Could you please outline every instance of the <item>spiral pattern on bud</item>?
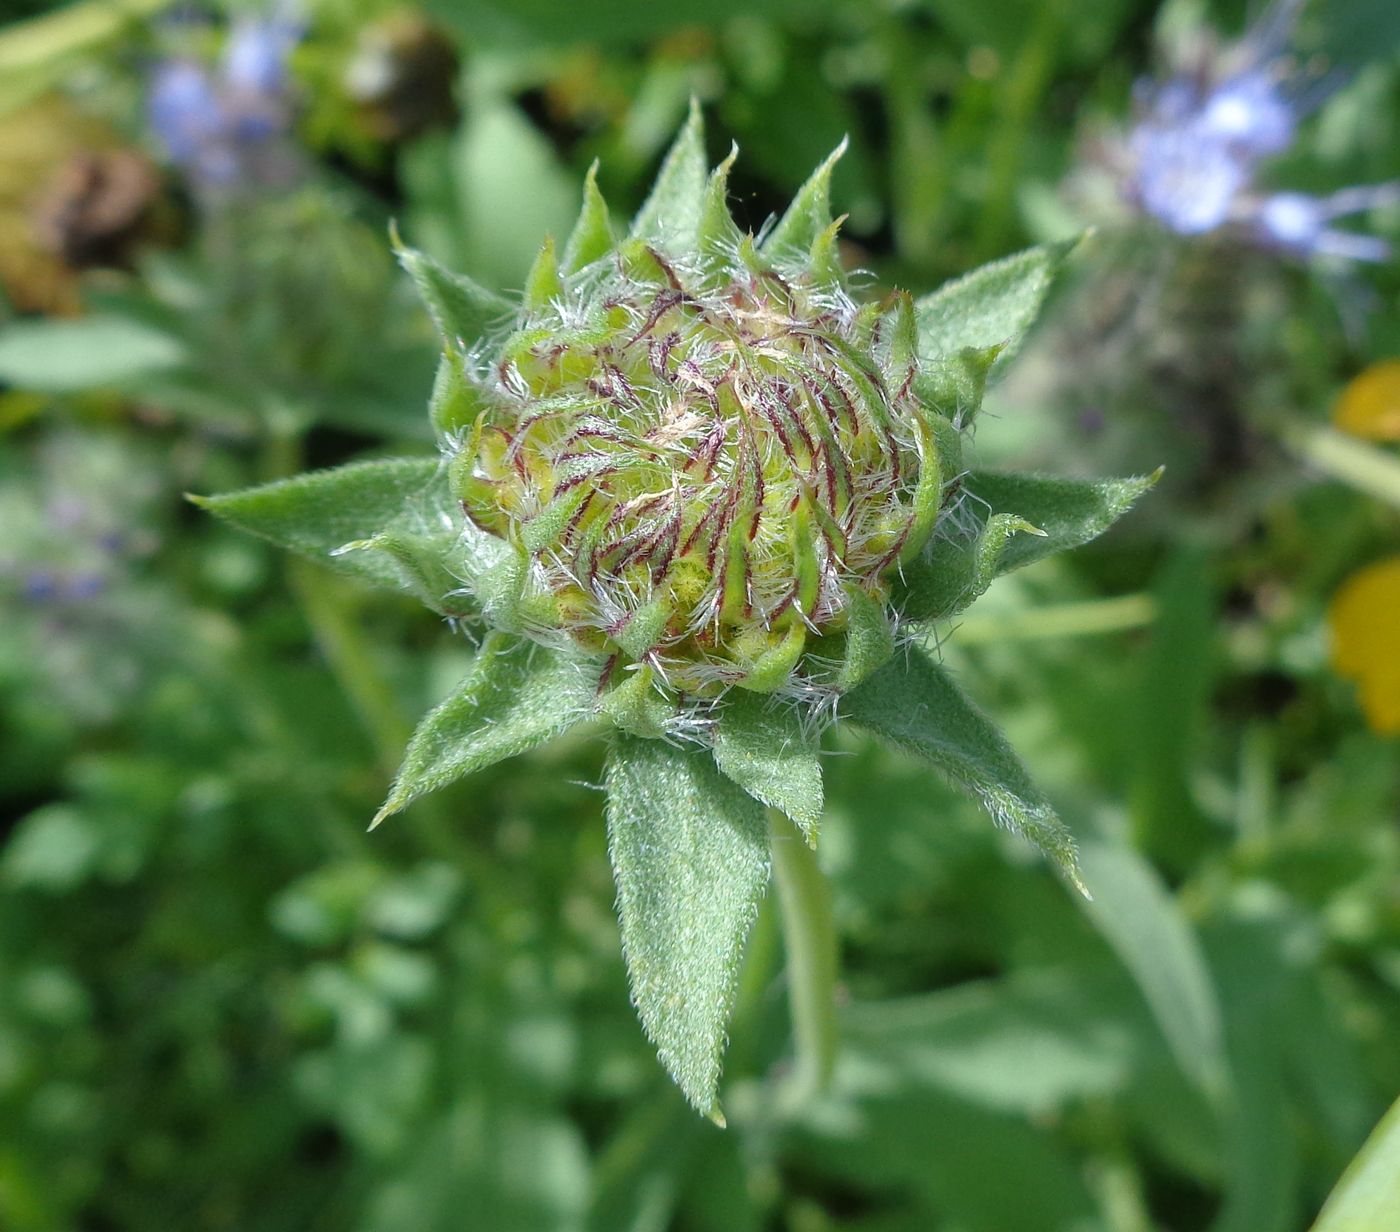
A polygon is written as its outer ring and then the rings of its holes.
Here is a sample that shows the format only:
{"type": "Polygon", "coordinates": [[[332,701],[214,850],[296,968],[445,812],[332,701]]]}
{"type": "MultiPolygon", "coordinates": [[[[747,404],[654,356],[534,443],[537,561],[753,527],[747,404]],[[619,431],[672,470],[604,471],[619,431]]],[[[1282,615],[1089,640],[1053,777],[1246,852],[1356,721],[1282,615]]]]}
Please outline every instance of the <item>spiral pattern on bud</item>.
{"type": "Polygon", "coordinates": [[[511,543],[528,558],[526,610],[536,633],[565,632],[587,649],[650,665],[674,689],[705,695],[736,685],[772,692],[790,677],[809,638],[842,631],[857,592],[883,602],[888,572],[927,541],[937,515],[940,480],[933,435],[913,389],[918,371],[912,303],[901,293],[858,308],[839,281],[801,263],[768,260],[744,237],[720,260],[665,255],[655,246],[634,240],[568,278],[557,277],[548,248],[531,281],[547,285],[504,344],[466,364],[475,415],[454,437],[454,484],[466,514],[478,527],[511,543]]]}

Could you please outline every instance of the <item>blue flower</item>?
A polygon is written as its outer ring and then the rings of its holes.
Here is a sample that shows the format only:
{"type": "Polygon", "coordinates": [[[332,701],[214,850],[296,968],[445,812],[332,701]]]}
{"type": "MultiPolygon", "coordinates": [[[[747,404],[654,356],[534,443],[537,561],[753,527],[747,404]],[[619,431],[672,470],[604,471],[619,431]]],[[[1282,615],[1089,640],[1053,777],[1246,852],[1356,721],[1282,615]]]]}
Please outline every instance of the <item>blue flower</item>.
{"type": "Polygon", "coordinates": [[[284,15],[275,15],[266,19],[244,17],[237,20],[232,29],[225,47],[222,63],[222,75],[225,82],[232,90],[262,97],[274,97],[283,94],[287,84],[287,60],[303,34],[300,26],[284,15]]]}
{"type": "Polygon", "coordinates": [[[1208,32],[1200,31],[1190,48],[1178,51],[1176,70],[1164,81],[1138,83],[1136,122],[1111,155],[1122,197],[1139,210],[1178,235],[1199,236],[1229,226],[1258,243],[1300,256],[1325,256],[1356,260],[1384,260],[1390,250],[1385,241],[1329,226],[1333,220],[1396,202],[1397,185],[1350,188],[1323,198],[1295,192],[1266,192],[1257,187],[1261,163],[1289,149],[1303,120],[1320,103],[1330,85],[1302,74],[1289,52],[1289,41],[1302,0],[1278,0],[1235,45],[1223,46],[1208,32]]]}
{"type": "Polygon", "coordinates": [[[225,125],[224,110],[213,82],[203,66],[187,59],[176,59],[161,63],[153,74],[147,99],[148,120],[174,161],[181,164],[192,164],[198,157],[201,149],[220,135],[225,125]]]}
{"type": "Polygon", "coordinates": [[[1229,220],[1237,197],[1248,187],[1249,176],[1239,159],[1223,146],[1204,141],[1187,127],[1141,125],[1130,135],[1130,149],[1137,160],[1137,174],[1127,187],[1130,200],[1178,234],[1196,235],[1215,230],[1229,220]]]}
{"type": "Polygon", "coordinates": [[[1385,261],[1392,249],[1384,239],[1334,228],[1328,225],[1334,219],[1400,203],[1400,182],[1382,185],[1344,189],[1325,197],[1295,192],[1279,192],[1261,198],[1251,211],[1255,232],[1261,242],[1303,255],[1316,254],[1361,261],[1385,261]]]}
{"type": "Polygon", "coordinates": [[[223,195],[233,190],[284,178],[289,159],[276,156],[292,116],[288,95],[287,60],[303,31],[283,10],[264,18],[240,17],[231,28],[218,69],[187,57],[172,58],[159,65],[152,75],[147,102],[148,122],[173,162],[184,171],[196,190],[207,196],[223,195]]]}

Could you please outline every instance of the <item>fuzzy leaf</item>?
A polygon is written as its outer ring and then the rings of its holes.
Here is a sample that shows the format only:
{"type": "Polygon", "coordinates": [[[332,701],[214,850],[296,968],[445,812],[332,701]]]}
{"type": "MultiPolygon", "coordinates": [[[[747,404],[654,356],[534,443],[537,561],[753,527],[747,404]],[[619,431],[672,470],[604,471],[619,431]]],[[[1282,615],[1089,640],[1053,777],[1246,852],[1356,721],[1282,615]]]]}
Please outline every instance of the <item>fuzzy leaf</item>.
{"type": "Polygon", "coordinates": [[[434,610],[450,615],[465,615],[470,601],[458,594],[464,575],[489,566],[499,552],[495,542],[464,527],[437,459],[394,459],[349,464],[237,492],[189,499],[237,527],[370,584],[391,589],[408,589],[434,610]]]}
{"type": "Polygon", "coordinates": [[[832,223],[830,204],[830,180],[836,164],[846,151],[848,142],[845,137],[799,190],[783,216],[764,240],[762,247],[766,255],[805,258],[814,242],[832,223]]]}
{"type": "Polygon", "coordinates": [[[449,697],[426,715],[412,736],[394,785],[372,824],[376,825],[421,795],[556,738],[591,711],[597,677],[576,660],[509,634],[492,633],[485,639],[469,672],[449,697]]]}
{"type": "Polygon", "coordinates": [[[843,690],[853,689],[886,663],[895,653],[894,635],[883,603],[878,602],[857,586],[848,586],[847,591],[847,610],[848,624],[845,635],[845,651],[837,682],[843,690]]]}
{"type": "Polygon", "coordinates": [[[1129,510],[1135,501],[1155,483],[1158,475],[1103,481],[1090,481],[972,471],[963,481],[964,496],[959,527],[948,527],[945,520],[922,553],[904,566],[895,584],[892,601],[906,619],[927,620],[951,616],[977,598],[997,576],[1063,550],[1078,547],[1098,537],[1129,510]]]}
{"type": "Polygon", "coordinates": [[[743,948],[769,877],[769,856],[763,807],[720,773],[704,749],[677,749],[662,741],[617,734],[607,768],[609,849],[617,885],[622,937],[634,1004],[664,1066],[696,1109],[723,1123],[716,1098],[727,1024],[732,1009],[743,948]]]}
{"type": "Polygon", "coordinates": [[[596,183],[598,165],[596,160],[590,167],[585,180],[583,204],[577,221],[565,247],[563,262],[563,273],[570,275],[611,251],[615,243],[607,205],[596,183]]]}
{"type": "Polygon", "coordinates": [[[931,762],[957,786],[976,796],[996,822],[1025,836],[1058,865],[1075,886],[1082,890],[1072,836],[1032,781],[1001,733],[970,703],[945,672],[920,651],[910,649],[907,657],[898,657],[841,700],[841,715],[853,724],[931,762]]]}
{"type": "Polygon", "coordinates": [[[705,188],[697,230],[697,243],[710,276],[722,280],[730,262],[743,237],[729,210],[728,203],[728,185],[729,175],[738,155],[738,146],[732,146],[730,152],[711,174],[705,188]]]}
{"type": "Polygon", "coordinates": [[[511,319],[516,311],[511,303],[483,287],[467,276],[450,271],[424,252],[396,243],[396,251],[401,264],[414,280],[420,296],[446,346],[470,345],[493,328],[511,319]]]}
{"type": "Polygon", "coordinates": [[[964,428],[974,422],[981,409],[989,377],[1003,349],[999,345],[983,348],[964,348],[955,354],[923,362],[916,378],[915,389],[922,403],[948,420],[964,428]]]}
{"type": "Polygon", "coordinates": [[[921,356],[929,360],[954,355],[966,348],[1004,347],[999,362],[1003,362],[1018,346],[1022,337],[1035,321],[1045,297],[1066,258],[1079,241],[1075,240],[1039,246],[980,267],[916,302],[921,356]]]}
{"type": "Polygon", "coordinates": [[[1130,510],[1134,503],[1156,483],[1161,471],[1149,475],[1096,481],[978,472],[968,477],[967,488],[994,508],[1025,519],[1045,534],[1039,537],[1020,537],[1008,543],[997,572],[1009,572],[1055,553],[1085,544],[1101,535],[1130,510]]]}
{"type": "Polygon", "coordinates": [[[528,311],[537,312],[544,309],[562,294],[562,284],[556,248],[553,238],[547,235],[527,276],[522,299],[528,311]]]}
{"type": "Polygon", "coordinates": [[[697,102],[692,100],[688,120],[664,160],[651,193],[633,221],[630,233],[632,237],[687,250],[693,247],[699,223],[707,178],[703,119],[697,102]]]}
{"type": "Polygon", "coordinates": [[[489,400],[479,387],[467,379],[464,369],[464,356],[455,348],[441,354],[429,403],[429,415],[433,428],[440,434],[450,436],[470,429],[480,414],[490,406],[489,400]]]}
{"type": "Polygon", "coordinates": [[[714,758],[720,770],[757,800],[786,814],[797,824],[809,844],[815,845],[823,804],[823,785],[817,745],[807,734],[796,711],[760,695],[735,690],[724,702],[714,732],[714,758]]]}

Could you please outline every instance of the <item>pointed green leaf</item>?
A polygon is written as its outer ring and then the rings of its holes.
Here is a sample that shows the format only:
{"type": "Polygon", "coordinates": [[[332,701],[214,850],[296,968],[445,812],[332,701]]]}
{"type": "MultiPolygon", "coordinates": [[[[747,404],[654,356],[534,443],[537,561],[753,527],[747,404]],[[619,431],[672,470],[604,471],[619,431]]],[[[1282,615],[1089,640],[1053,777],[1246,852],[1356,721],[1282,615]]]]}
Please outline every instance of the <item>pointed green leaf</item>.
{"type": "Polygon", "coordinates": [[[724,700],[714,732],[714,757],[719,769],[758,801],[782,811],[798,825],[809,844],[815,845],[823,804],[823,785],[817,745],[804,728],[799,712],[794,707],[765,696],[736,690],[724,700]]]}
{"type": "Polygon", "coordinates": [[[1038,527],[1011,514],[997,513],[970,529],[955,527],[936,535],[918,556],[903,567],[892,589],[892,602],[906,620],[944,619],[963,610],[984,593],[999,574],[1008,543],[1018,534],[1036,534],[1038,527]]]}
{"type": "Polygon", "coordinates": [[[608,207],[597,185],[597,160],[590,167],[585,180],[583,207],[565,248],[562,267],[564,275],[570,275],[611,251],[615,242],[608,207]]]}
{"type": "Polygon", "coordinates": [[[947,674],[922,652],[911,648],[905,656],[898,657],[841,700],[841,716],[895,745],[927,759],[959,787],[976,796],[995,821],[1029,838],[1082,891],[1073,839],[1043,794],[1036,788],[1004,737],[965,697],[947,674]]]}
{"type": "Polygon", "coordinates": [[[830,180],[836,164],[846,151],[849,139],[843,137],[842,141],[801,187],[782,217],[765,239],[762,246],[765,255],[805,258],[815,242],[832,223],[830,200],[830,180]]]}
{"type": "Polygon", "coordinates": [[[1043,533],[1040,537],[1019,537],[1008,544],[999,566],[998,573],[1011,571],[1055,553],[1088,543],[1101,535],[1130,510],[1137,500],[1156,484],[1161,471],[1145,476],[1090,481],[983,472],[976,472],[967,479],[966,488],[993,508],[1025,519],[1043,533]]]}
{"type": "Polygon", "coordinates": [[[895,580],[893,602],[907,620],[929,620],[956,614],[982,593],[995,577],[1053,554],[1085,544],[1109,529],[1157,479],[1157,475],[1114,480],[1090,481],[972,471],[963,481],[964,496],[956,516],[945,512],[933,538],[918,557],[906,563],[895,580]]]}
{"type": "Polygon", "coordinates": [[[516,310],[510,302],[484,288],[468,277],[448,270],[427,254],[396,243],[397,254],[401,264],[414,280],[420,295],[445,344],[449,346],[470,346],[492,329],[509,321],[516,310]]]}
{"type": "Polygon", "coordinates": [[[190,498],[197,504],[239,528],[368,583],[391,589],[407,589],[434,609],[449,615],[465,615],[472,605],[460,592],[463,579],[489,567],[502,552],[498,542],[466,525],[450,493],[444,471],[437,459],[392,459],[350,464],[228,494],[190,498]]]}
{"type": "Polygon", "coordinates": [[[921,402],[947,420],[964,428],[973,423],[981,410],[990,374],[1003,349],[1000,345],[983,348],[965,348],[955,354],[923,362],[916,376],[915,391],[921,402]]]}
{"type": "Polygon", "coordinates": [[[622,681],[614,685],[600,698],[598,706],[600,714],[619,728],[638,736],[656,738],[664,736],[668,722],[676,717],[675,702],[668,702],[662,692],[657,689],[654,670],[647,664],[636,664],[625,675],[622,681]]]}
{"type": "Polygon", "coordinates": [[[454,348],[441,356],[429,402],[429,417],[437,432],[448,436],[470,429],[490,404],[484,390],[466,378],[462,353],[454,348]]]}
{"type": "Polygon", "coordinates": [[[837,685],[844,690],[855,688],[888,661],[895,652],[894,633],[890,625],[884,604],[875,600],[859,587],[852,585],[846,589],[848,622],[845,637],[845,654],[838,676],[837,685]]]}
{"type": "Polygon", "coordinates": [[[1400,1227],[1400,1101],[1396,1102],[1377,1126],[1328,1199],[1312,1232],[1385,1232],[1400,1227]]]}
{"type": "Polygon", "coordinates": [[[630,232],[631,237],[661,243],[683,251],[693,247],[698,226],[707,176],[703,120],[698,102],[692,99],[688,120],[665,158],[651,193],[634,220],[630,232]]]}
{"type": "Polygon", "coordinates": [[[562,287],[555,243],[552,236],[547,235],[526,278],[523,301],[528,309],[537,311],[545,308],[562,294],[562,287]]]}
{"type": "Polygon", "coordinates": [[[709,752],[700,748],[678,749],[662,741],[617,735],[607,767],[609,849],[617,885],[622,937],[634,1004],[664,1066],[696,1109],[720,1120],[717,1094],[726,1029],[734,999],[742,951],[769,877],[769,854],[763,807],[718,771],[709,752]]]}
{"type": "Polygon", "coordinates": [[[1004,346],[1001,363],[1013,353],[1039,313],[1042,304],[1063,263],[1079,240],[1038,246],[981,267],[916,301],[921,355],[927,360],[953,355],[968,347],[1004,346]]]}
{"type": "Polygon", "coordinates": [[[813,240],[808,256],[808,262],[813,280],[816,284],[831,287],[845,286],[845,272],[841,261],[838,243],[839,232],[847,216],[843,215],[834,221],[813,240]]]}
{"type": "Polygon", "coordinates": [[[739,246],[742,236],[730,212],[728,204],[728,182],[730,171],[737,158],[738,149],[736,144],[710,176],[705,189],[697,231],[697,241],[710,277],[721,276],[728,268],[739,246]]]}
{"type": "Polygon", "coordinates": [[[427,714],[414,732],[395,783],[372,824],[376,825],[421,795],[555,738],[591,712],[598,675],[587,664],[512,635],[492,632],[484,641],[469,672],[448,698],[427,714]]]}

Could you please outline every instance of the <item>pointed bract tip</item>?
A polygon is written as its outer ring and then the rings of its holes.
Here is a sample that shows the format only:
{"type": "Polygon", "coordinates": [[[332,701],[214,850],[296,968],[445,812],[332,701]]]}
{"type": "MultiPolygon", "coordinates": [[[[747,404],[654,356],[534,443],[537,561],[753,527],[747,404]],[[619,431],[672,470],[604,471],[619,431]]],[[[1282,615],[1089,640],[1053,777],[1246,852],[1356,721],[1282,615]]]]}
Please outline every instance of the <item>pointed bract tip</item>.
{"type": "Polygon", "coordinates": [[[523,298],[529,309],[541,310],[562,293],[562,285],[554,238],[547,233],[526,279],[523,298]]]}
{"type": "Polygon", "coordinates": [[[720,1129],[727,1129],[727,1120],[717,1102],[711,1109],[704,1114],[707,1118],[720,1129]]]}
{"type": "Polygon", "coordinates": [[[401,806],[395,803],[392,797],[376,813],[367,827],[367,832],[372,832],[388,818],[398,812],[401,806]]]}

